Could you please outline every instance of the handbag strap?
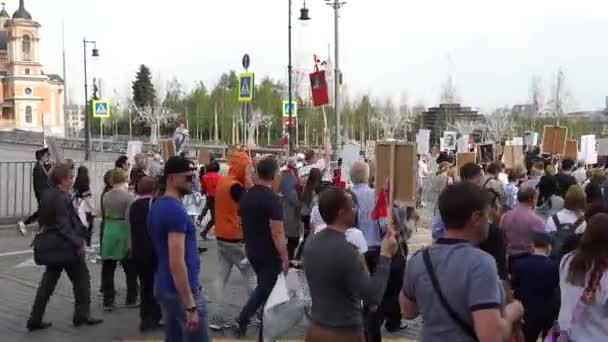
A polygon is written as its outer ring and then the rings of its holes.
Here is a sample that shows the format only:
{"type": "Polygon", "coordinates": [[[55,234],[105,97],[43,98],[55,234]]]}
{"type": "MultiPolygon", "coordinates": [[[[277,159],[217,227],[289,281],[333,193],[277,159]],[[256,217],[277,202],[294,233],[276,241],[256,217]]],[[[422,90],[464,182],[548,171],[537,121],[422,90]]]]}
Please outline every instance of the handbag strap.
{"type": "Polygon", "coordinates": [[[464,322],[452,308],[447,301],[441,289],[432,264],[430,256],[429,248],[423,249],[423,258],[426,270],[430,277],[434,291],[438,296],[442,306],[446,311],[454,322],[470,337],[476,341],[480,341],[479,340],[473,328],[468,324],[464,322]]]}

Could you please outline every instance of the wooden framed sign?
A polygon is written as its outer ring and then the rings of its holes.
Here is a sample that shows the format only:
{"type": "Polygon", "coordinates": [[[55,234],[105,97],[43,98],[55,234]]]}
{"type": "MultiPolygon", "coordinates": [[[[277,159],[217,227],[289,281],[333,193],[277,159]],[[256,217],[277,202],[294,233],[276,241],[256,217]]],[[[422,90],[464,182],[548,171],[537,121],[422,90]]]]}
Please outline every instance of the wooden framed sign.
{"type": "Polygon", "coordinates": [[[542,152],[545,153],[555,155],[559,155],[563,156],[565,152],[566,146],[566,140],[568,131],[567,127],[545,125],[543,131],[542,152]]]}
{"type": "Polygon", "coordinates": [[[459,171],[461,167],[468,163],[476,163],[477,153],[473,152],[464,152],[462,153],[457,153],[456,156],[456,171],[459,175],[459,171]]]}
{"type": "Polygon", "coordinates": [[[376,147],[376,164],[375,177],[376,183],[375,187],[377,192],[381,190],[388,183],[389,185],[389,201],[400,205],[415,206],[416,202],[417,170],[417,148],[415,144],[411,143],[381,142],[377,142],[376,147]]]}

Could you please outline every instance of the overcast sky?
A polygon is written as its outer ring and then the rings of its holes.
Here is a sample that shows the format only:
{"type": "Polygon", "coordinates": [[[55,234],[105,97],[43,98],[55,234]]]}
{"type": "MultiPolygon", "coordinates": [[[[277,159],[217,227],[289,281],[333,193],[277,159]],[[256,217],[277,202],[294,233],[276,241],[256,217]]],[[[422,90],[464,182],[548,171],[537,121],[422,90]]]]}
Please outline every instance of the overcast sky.
{"type": "MultiPolygon", "coordinates": [[[[434,105],[438,102],[440,87],[450,72],[454,77],[459,95],[465,104],[487,110],[500,106],[528,102],[530,80],[535,73],[542,78],[546,97],[554,86],[558,68],[563,68],[568,88],[574,100],[571,109],[595,109],[604,107],[608,76],[608,0],[351,0],[343,7],[340,23],[341,70],[352,98],[370,92],[375,98],[392,97],[397,102],[406,91],[412,104],[434,105]]],[[[105,87],[126,94],[139,64],[148,64],[159,79],[166,80],[176,77],[189,90],[199,79],[211,87],[221,73],[230,69],[240,70],[241,55],[246,52],[251,55],[251,67],[259,79],[264,76],[285,79],[287,60],[287,0],[26,0],[26,7],[41,26],[43,64],[47,73],[61,73],[61,21],[65,20],[68,69],[68,86],[75,101],[82,102],[82,37],[97,40],[101,56],[91,67],[90,75],[104,78],[105,87]]],[[[302,0],[293,0],[294,37],[294,63],[300,68],[311,68],[313,52],[327,57],[329,43],[333,46],[333,10],[321,0],[307,0],[312,19],[305,28],[297,19],[302,0]]],[[[6,0],[10,14],[18,7],[18,0],[6,0]]]]}

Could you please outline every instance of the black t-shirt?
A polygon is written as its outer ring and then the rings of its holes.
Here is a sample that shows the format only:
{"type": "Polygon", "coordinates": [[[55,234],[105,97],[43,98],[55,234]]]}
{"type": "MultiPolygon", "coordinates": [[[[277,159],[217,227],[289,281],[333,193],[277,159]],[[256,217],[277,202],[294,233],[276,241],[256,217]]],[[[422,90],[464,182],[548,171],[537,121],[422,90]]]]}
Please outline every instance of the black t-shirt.
{"type": "Polygon", "coordinates": [[[242,195],[239,207],[239,214],[241,217],[246,251],[248,259],[253,263],[260,262],[279,261],[280,257],[273,243],[270,222],[271,220],[282,221],[282,208],[278,197],[270,188],[260,185],[256,185],[242,195]]]}
{"type": "Polygon", "coordinates": [[[480,243],[479,248],[483,250],[489,254],[493,256],[496,261],[499,277],[503,280],[508,279],[508,270],[506,254],[507,245],[505,233],[498,226],[494,224],[490,224],[487,238],[484,242],[480,243]]]}

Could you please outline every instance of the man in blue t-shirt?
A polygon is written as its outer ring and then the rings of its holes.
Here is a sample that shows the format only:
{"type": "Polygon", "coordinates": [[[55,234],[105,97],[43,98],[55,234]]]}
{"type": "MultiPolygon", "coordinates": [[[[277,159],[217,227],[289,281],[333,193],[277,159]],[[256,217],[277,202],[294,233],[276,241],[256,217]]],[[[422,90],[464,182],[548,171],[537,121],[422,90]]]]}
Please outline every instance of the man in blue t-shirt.
{"type": "Polygon", "coordinates": [[[148,229],[158,260],[158,267],[155,277],[155,289],[158,300],[162,308],[165,325],[165,341],[172,341],[205,342],[210,341],[207,323],[207,308],[199,286],[200,259],[198,254],[195,228],[182,203],[183,196],[192,192],[195,167],[191,162],[180,157],[172,157],[165,163],[164,174],[166,185],[165,195],[159,198],[153,203],[148,216],[148,229]]]}

